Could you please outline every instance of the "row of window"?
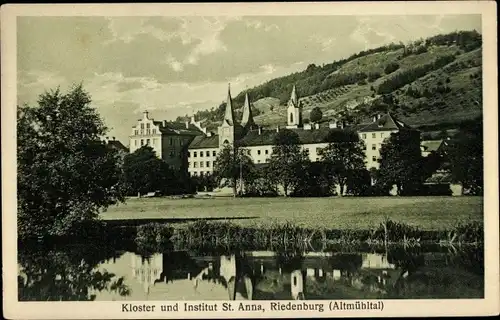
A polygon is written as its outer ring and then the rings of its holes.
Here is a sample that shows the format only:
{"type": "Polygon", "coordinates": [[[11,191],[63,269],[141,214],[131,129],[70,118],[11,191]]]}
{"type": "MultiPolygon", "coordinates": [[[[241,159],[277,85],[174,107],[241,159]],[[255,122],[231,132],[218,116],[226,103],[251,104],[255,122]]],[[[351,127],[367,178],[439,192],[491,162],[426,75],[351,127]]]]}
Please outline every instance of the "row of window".
{"type": "MultiPolygon", "coordinates": [[[[140,139],[140,145],[141,147],[145,145],[150,145],[151,141],[151,139],[140,139]]],[[[157,145],[157,139],[152,139],[152,145],[155,146],[157,145]]],[[[134,140],[134,146],[137,146],[138,142],[138,140],[134,140]]]]}
{"type": "Polygon", "coordinates": [[[145,135],[143,134],[149,135],[153,134],[153,135],[157,133],[156,129],[145,129],[147,130],[141,129],[140,131],[136,129],[135,131],[134,129],[134,135],[145,135]]]}
{"type": "MultiPolygon", "coordinates": [[[[362,139],[366,139],[367,138],[367,134],[363,133],[362,135],[362,139]]],[[[383,132],[380,133],[380,138],[383,138],[385,135],[385,133],[383,132]]],[[[372,138],[376,138],[376,133],[372,133],[372,138]]]]}
{"type": "MultiPolygon", "coordinates": [[[[202,157],[207,156],[205,157],[210,157],[210,151],[199,151],[199,156],[202,157]]],[[[197,151],[193,151],[193,157],[198,157],[198,153],[197,151]]],[[[216,157],[216,152],[214,149],[212,152],[212,156],[215,157],[216,157]]],[[[191,152],[188,152],[188,157],[191,157],[191,152]]]]}
{"type": "MultiPolygon", "coordinates": [[[[207,162],[201,161],[199,162],[193,162],[193,167],[196,168],[197,168],[199,164],[199,167],[202,168],[205,166],[208,168],[210,167],[211,163],[210,161],[205,161],[207,162]]],[[[188,162],[188,167],[191,167],[191,162],[188,162]]],[[[212,164],[213,166],[215,163],[215,161],[213,161],[212,164]]]]}

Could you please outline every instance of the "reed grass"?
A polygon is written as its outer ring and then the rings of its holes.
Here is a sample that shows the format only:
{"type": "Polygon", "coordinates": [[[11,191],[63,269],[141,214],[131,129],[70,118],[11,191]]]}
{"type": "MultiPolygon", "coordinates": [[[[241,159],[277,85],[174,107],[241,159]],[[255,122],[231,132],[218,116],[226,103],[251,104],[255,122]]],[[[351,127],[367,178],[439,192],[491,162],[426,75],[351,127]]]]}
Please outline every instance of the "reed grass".
{"type": "Polygon", "coordinates": [[[273,222],[262,225],[256,224],[246,228],[228,221],[209,222],[205,220],[201,220],[174,228],[166,224],[153,223],[141,226],[137,228],[136,243],[143,249],[151,250],[173,246],[178,249],[227,251],[232,249],[237,250],[298,250],[307,251],[311,249],[330,245],[355,246],[366,245],[376,247],[391,245],[400,245],[406,247],[417,247],[423,244],[438,244],[442,246],[461,245],[477,245],[483,243],[484,233],[482,223],[474,222],[460,223],[450,230],[436,231],[425,231],[413,226],[388,219],[385,219],[379,226],[366,230],[308,228],[295,225],[289,222],[283,223],[273,222]]]}

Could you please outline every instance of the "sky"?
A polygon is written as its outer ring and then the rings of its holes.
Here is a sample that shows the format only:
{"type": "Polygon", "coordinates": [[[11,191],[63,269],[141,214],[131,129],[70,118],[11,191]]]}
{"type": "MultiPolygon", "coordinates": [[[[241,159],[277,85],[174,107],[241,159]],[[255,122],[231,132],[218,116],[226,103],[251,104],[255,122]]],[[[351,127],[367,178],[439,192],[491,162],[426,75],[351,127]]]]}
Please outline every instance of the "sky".
{"type": "Polygon", "coordinates": [[[363,50],[394,42],[406,42],[456,30],[481,30],[481,15],[373,16],[237,16],[134,17],[17,17],[17,60],[18,104],[35,104],[39,95],[45,91],[59,87],[65,91],[74,84],[83,83],[84,89],[90,93],[95,107],[110,129],[109,136],[114,136],[126,145],[133,126],[144,110],[157,120],[173,120],[177,117],[218,106],[226,97],[227,87],[230,82],[233,97],[242,91],[274,78],[303,70],[311,63],[320,65],[344,58],[363,50]]]}

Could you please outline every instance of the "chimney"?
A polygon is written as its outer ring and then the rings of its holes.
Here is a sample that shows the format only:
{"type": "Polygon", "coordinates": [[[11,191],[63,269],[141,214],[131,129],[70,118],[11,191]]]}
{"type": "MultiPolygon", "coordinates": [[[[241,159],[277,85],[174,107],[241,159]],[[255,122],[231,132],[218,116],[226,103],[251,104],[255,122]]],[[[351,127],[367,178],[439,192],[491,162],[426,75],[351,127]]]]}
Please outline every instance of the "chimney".
{"type": "Polygon", "coordinates": [[[259,125],[258,130],[258,134],[261,135],[262,131],[262,129],[259,125]]]}

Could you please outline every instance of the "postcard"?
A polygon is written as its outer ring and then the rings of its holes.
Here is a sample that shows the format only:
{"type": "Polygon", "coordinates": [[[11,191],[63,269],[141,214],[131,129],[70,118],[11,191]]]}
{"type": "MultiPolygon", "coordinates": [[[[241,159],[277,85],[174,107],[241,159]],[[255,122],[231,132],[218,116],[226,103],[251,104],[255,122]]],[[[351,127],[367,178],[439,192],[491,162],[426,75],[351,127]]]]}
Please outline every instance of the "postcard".
{"type": "Polygon", "coordinates": [[[499,313],[498,117],[496,3],[492,1],[245,3],[3,5],[1,9],[2,123],[2,219],[4,315],[12,319],[158,319],[185,318],[406,317],[494,315],[499,313]]]}

